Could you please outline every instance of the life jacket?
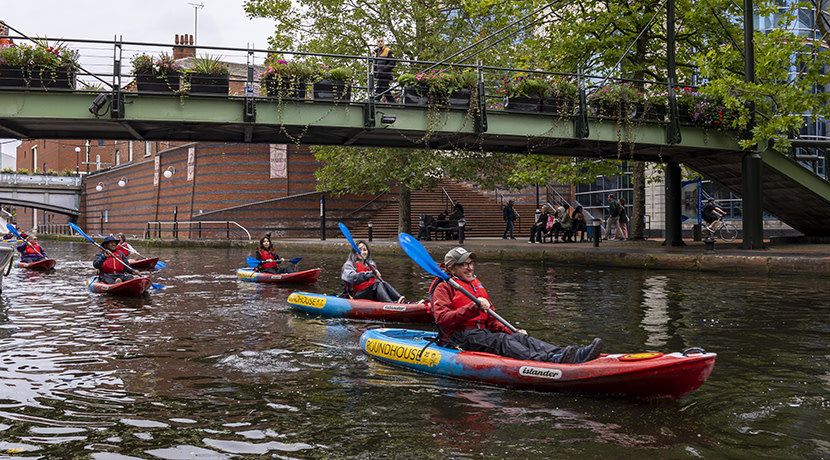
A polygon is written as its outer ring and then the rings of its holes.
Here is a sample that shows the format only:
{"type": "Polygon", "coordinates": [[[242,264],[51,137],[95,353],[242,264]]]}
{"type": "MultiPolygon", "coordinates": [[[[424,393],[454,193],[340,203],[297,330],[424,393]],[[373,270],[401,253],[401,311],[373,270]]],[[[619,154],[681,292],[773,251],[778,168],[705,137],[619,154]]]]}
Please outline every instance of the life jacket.
{"type": "MultiPolygon", "coordinates": [[[[462,287],[477,297],[483,297],[489,301],[489,295],[480,281],[475,277],[470,284],[458,277],[454,280],[462,287]]],[[[458,309],[468,304],[471,300],[460,291],[450,285],[454,294],[452,298],[451,305],[452,309],[458,309]]],[[[480,312],[479,314],[462,324],[461,329],[468,329],[474,327],[481,328],[489,315],[485,312],[480,312]]],[[[432,304],[432,298],[435,291],[441,282],[445,282],[444,279],[436,277],[429,289],[426,303],[428,312],[434,316],[434,308],[432,304]]]]}
{"type": "MultiPolygon", "coordinates": [[[[261,260],[277,260],[277,256],[275,253],[268,251],[264,249],[259,249],[258,252],[261,260]]],[[[264,262],[259,265],[259,270],[271,268],[278,268],[278,262],[264,262]]]]}
{"type": "Polygon", "coordinates": [[[31,244],[27,244],[23,252],[24,255],[38,255],[42,254],[43,250],[42,249],[38,243],[33,243],[35,244],[29,243],[31,244]]]}
{"type": "MultiPolygon", "coordinates": [[[[347,286],[350,292],[353,293],[361,291],[373,285],[375,281],[375,278],[371,278],[364,282],[353,285],[347,286]]],[[[364,264],[363,262],[354,261],[355,271],[359,273],[362,272],[372,271],[368,264],[364,264]]]]}
{"type": "Polygon", "coordinates": [[[112,252],[115,254],[121,254],[125,256],[129,256],[129,251],[126,247],[126,243],[122,243],[117,246],[117,247],[115,251],[112,252]]]}
{"type": "Polygon", "coordinates": [[[114,252],[112,256],[107,257],[99,270],[102,273],[118,273],[127,272],[126,264],[118,253],[114,252]],[[115,259],[117,256],[119,259],[117,262],[115,259]]]}

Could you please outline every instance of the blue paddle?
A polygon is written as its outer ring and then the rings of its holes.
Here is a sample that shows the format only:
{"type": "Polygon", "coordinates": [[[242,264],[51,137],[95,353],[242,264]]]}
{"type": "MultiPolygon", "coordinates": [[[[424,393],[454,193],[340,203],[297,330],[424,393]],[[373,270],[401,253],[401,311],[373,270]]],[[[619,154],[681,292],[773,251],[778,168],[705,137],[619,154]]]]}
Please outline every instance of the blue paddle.
{"type": "MultiPolygon", "coordinates": [[[[11,233],[15,235],[18,239],[23,239],[22,237],[13,225],[9,223],[7,223],[7,227],[11,233]]],[[[35,250],[38,254],[39,255],[45,259],[46,257],[30,243],[24,239],[24,241],[30,247],[35,250]]]]}
{"type": "MultiPolygon", "coordinates": [[[[434,261],[420,242],[407,233],[399,233],[399,243],[406,254],[422,268],[429,273],[448,282],[451,286],[459,291],[473,301],[476,305],[481,306],[480,301],[471,293],[458,284],[449,274],[442,270],[434,261]]],[[[512,331],[515,332],[518,330],[493,310],[489,308],[488,313],[512,331]]]]}
{"type": "MultiPolygon", "coordinates": [[[[90,237],[85,233],[75,224],[70,222],[68,225],[75,231],[83,237],[95,245],[103,251],[108,251],[102,246],[96,242],[90,237]]],[[[111,255],[112,258],[120,263],[126,268],[133,273],[137,273],[134,269],[113,255],[111,255]]],[[[151,286],[155,289],[163,289],[165,286],[151,282],[151,286]]]]}
{"type": "MultiPolygon", "coordinates": [[[[247,265],[252,268],[255,268],[264,262],[268,262],[267,260],[263,260],[261,261],[257,259],[254,257],[247,257],[246,260],[247,265]]],[[[302,261],[302,257],[298,257],[290,259],[287,261],[289,262],[296,265],[301,259],[302,261]]]]}
{"type": "Polygon", "coordinates": [[[159,270],[167,267],[167,264],[161,261],[157,261],[157,262],[154,267],[157,270],[159,270]]]}

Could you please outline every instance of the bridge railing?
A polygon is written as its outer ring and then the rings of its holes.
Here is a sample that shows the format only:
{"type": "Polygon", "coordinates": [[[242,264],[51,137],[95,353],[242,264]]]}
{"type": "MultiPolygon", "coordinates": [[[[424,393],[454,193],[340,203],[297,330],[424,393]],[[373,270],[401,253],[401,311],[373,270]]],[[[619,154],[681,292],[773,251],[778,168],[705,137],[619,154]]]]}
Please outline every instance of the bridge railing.
{"type": "Polygon", "coordinates": [[[166,234],[175,239],[179,239],[181,233],[183,233],[190,239],[217,238],[236,239],[243,232],[248,241],[252,241],[250,233],[247,229],[235,221],[225,220],[210,221],[204,220],[198,221],[155,221],[147,222],[144,233],[144,238],[147,239],[154,237],[161,239],[166,234]]]}
{"type": "Polygon", "coordinates": [[[48,234],[73,235],[73,230],[69,226],[69,224],[47,223],[42,224],[38,224],[38,232],[48,234]]]}
{"type": "Polygon", "coordinates": [[[58,185],[78,187],[82,185],[82,178],[78,176],[39,175],[38,174],[32,175],[9,173],[0,173],[0,183],[13,184],[48,185],[58,185]]]}

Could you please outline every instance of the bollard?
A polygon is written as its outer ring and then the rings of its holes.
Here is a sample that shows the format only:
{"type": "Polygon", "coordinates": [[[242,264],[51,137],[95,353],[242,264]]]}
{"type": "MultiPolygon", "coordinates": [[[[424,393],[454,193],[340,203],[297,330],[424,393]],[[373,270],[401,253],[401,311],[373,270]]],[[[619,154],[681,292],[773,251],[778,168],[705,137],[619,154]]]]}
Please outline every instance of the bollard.
{"type": "Polygon", "coordinates": [[[373,225],[372,221],[368,221],[368,240],[370,243],[373,239],[373,225]]]}
{"type": "Polygon", "coordinates": [[[458,240],[459,244],[463,244],[464,242],[464,228],[465,222],[462,218],[458,222],[458,240]]]}
{"type": "Polygon", "coordinates": [[[599,247],[599,243],[601,238],[601,230],[600,232],[601,224],[601,219],[592,219],[593,229],[593,247],[599,247]]]}
{"type": "Polygon", "coordinates": [[[715,240],[710,234],[704,241],[704,242],[706,249],[705,253],[711,254],[715,252],[714,249],[715,240]]]}
{"type": "Polygon", "coordinates": [[[693,237],[693,241],[701,241],[702,237],[702,231],[701,233],[702,228],[701,224],[694,224],[692,228],[693,237]]]}

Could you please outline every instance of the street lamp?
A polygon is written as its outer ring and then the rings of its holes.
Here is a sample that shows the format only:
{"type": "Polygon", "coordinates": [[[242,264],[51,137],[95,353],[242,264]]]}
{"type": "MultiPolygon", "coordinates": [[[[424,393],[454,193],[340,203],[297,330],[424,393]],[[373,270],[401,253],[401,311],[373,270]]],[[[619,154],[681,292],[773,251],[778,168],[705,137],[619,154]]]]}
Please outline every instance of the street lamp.
{"type": "Polygon", "coordinates": [[[80,147],[76,147],[74,148],[76,155],[76,175],[79,175],[79,166],[80,164],[79,159],[79,155],[81,150],[80,147]]]}

